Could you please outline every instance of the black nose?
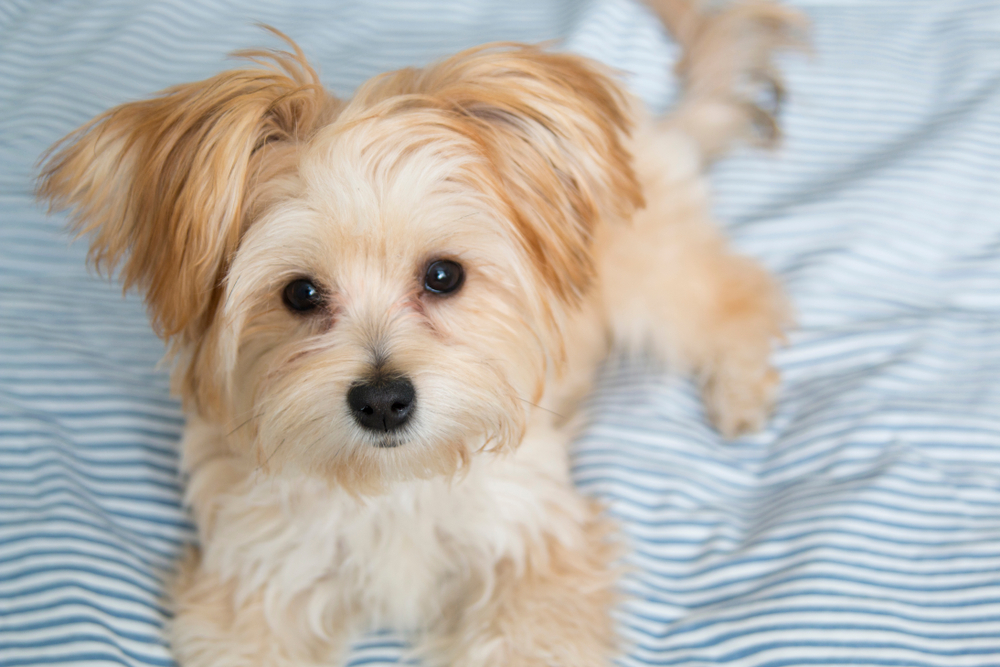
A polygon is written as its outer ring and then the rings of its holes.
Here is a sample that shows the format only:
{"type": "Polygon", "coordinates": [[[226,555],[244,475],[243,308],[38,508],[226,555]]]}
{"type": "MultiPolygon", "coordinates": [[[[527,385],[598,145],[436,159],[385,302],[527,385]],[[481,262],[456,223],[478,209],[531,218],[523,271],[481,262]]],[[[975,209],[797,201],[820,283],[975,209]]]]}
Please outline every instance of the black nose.
{"type": "Polygon", "coordinates": [[[412,414],[415,401],[415,390],[411,382],[406,377],[394,377],[355,385],[348,391],[347,400],[354,418],[362,426],[373,431],[388,432],[403,426],[412,414]]]}

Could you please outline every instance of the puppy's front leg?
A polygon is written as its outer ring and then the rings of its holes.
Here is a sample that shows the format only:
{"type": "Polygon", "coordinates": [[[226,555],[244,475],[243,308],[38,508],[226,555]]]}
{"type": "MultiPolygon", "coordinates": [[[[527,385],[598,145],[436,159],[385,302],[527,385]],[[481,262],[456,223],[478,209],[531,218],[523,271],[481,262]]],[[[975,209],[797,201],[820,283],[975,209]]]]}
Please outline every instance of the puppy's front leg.
{"type": "Polygon", "coordinates": [[[440,648],[435,651],[439,664],[451,667],[608,667],[614,652],[614,628],[609,612],[615,600],[614,573],[608,566],[617,551],[607,540],[609,525],[595,516],[591,523],[580,528],[579,543],[570,548],[551,536],[530,547],[523,564],[507,558],[498,563],[485,582],[487,593],[448,619],[448,630],[439,638],[440,648]]]}
{"type": "Polygon", "coordinates": [[[636,215],[631,225],[607,226],[597,244],[601,251],[602,290],[610,328],[620,346],[652,352],[674,367],[694,372],[701,382],[707,410],[720,431],[729,438],[762,426],[770,411],[779,377],[768,362],[773,342],[780,338],[790,319],[786,302],[776,281],[756,261],[733,253],[708,214],[707,184],[701,170],[700,149],[684,131],[661,127],[640,136],[635,148],[636,162],[644,187],[647,207],[636,215]]]}

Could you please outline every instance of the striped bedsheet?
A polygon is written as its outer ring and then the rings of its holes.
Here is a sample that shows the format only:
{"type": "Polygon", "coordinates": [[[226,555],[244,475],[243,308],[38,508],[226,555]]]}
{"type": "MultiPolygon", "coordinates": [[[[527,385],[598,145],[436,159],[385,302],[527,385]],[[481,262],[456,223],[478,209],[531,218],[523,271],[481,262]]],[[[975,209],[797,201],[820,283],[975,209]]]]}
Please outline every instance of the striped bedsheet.
{"type": "MultiPolygon", "coordinates": [[[[573,452],[575,478],[584,492],[607,502],[630,542],[624,600],[616,612],[625,644],[622,666],[663,665],[880,665],[952,667],[1000,665],[1000,3],[996,0],[797,0],[814,24],[815,54],[782,60],[792,94],[783,118],[787,141],[774,153],[743,149],[715,168],[716,212],[740,249],[759,258],[783,278],[801,324],[776,356],[785,378],[778,412],[766,431],[728,444],[707,426],[691,382],[635,367],[609,366],[591,403],[591,420],[573,452]]],[[[168,614],[162,594],[173,558],[193,534],[181,505],[176,446],[183,420],[158,360],[163,352],[136,297],[84,269],[84,244],[71,244],[61,215],[48,217],[31,201],[32,180],[41,151],[65,133],[112,105],[227,68],[226,52],[272,42],[253,22],[272,24],[297,39],[331,88],[344,95],[373,74],[492,40],[561,40],[557,46],[592,56],[623,70],[633,89],[661,110],[676,92],[666,72],[677,54],[645,9],[631,0],[434,0],[338,0],[101,0],[0,0],[0,665],[171,665],[161,630],[168,614]]],[[[367,637],[352,649],[350,665],[396,665],[407,639],[385,632],[367,637]]]]}

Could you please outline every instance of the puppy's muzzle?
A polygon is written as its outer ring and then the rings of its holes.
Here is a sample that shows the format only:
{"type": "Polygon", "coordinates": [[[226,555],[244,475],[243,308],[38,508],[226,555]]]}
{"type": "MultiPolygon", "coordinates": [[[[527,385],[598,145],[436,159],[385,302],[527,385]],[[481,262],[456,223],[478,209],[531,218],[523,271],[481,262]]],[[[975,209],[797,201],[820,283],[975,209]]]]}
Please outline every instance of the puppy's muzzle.
{"type": "Polygon", "coordinates": [[[354,419],[364,428],[379,433],[388,433],[404,426],[414,411],[415,403],[415,390],[411,381],[405,377],[381,378],[371,381],[356,384],[348,391],[347,400],[354,419]]]}

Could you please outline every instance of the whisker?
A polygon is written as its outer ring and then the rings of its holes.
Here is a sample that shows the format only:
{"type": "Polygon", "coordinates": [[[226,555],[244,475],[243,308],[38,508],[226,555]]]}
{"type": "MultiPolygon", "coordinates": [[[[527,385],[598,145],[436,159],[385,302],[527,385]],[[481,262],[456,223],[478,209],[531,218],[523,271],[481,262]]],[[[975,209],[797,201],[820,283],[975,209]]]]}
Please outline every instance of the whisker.
{"type": "MultiPolygon", "coordinates": [[[[284,437],[277,447],[271,452],[262,464],[258,466],[257,470],[263,469],[277,453],[288,440],[290,438],[284,437]]],[[[321,433],[312,443],[303,450],[303,452],[307,452],[321,442],[324,438],[325,434],[321,433]]],[[[315,423],[320,422],[327,418],[323,416],[318,416],[306,422],[303,428],[307,428],[315,423]]]]}
{"type": "Polygon", "coordinates": [[[303,453],[308,452],[321,442],[325,436],[321,435],[318,437],[303,450],[303,453]]]}
{"type": "Polygon", "coordinates": [[[566,420],[566,416],[550,409],[544,407],[520,396],[518,396],[519,399],[528,404],[539,409],[566,420]]]}
{"type": "Polygon", "coordinates": [[[237,431],[241,429],[254,420],[258,418],[264,414],[263,410],[257,414],[249,416],[249,418],[233,429],[226,436],[231,436],[237,431]]]}
{"type": "Polygon", "coordinates": [[[263,463],[258,466],[256,470],[259,471],[263,470],[274,456],[281,448],[287,442],[288,438],[283,438],[277,447],[268,456],[263,463]]]}

